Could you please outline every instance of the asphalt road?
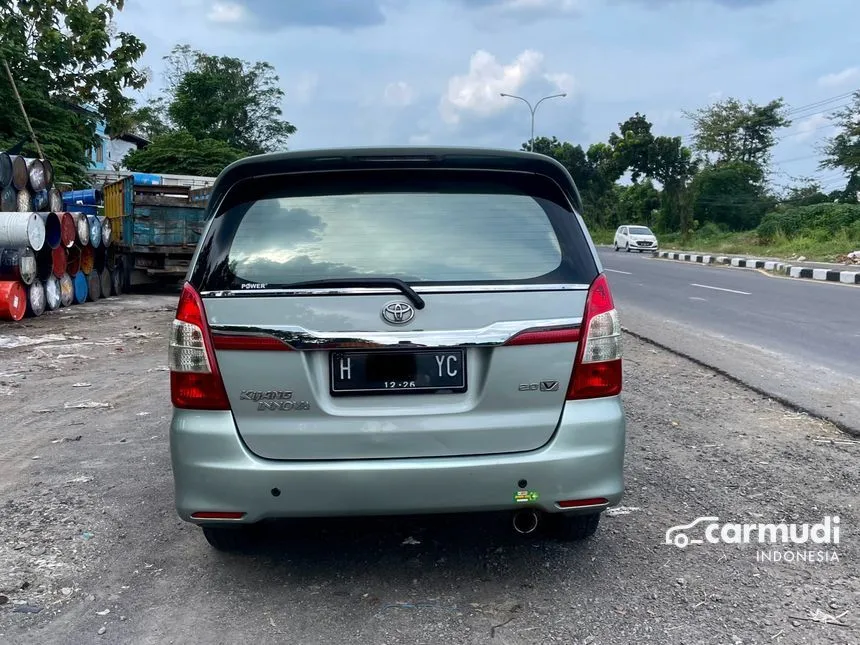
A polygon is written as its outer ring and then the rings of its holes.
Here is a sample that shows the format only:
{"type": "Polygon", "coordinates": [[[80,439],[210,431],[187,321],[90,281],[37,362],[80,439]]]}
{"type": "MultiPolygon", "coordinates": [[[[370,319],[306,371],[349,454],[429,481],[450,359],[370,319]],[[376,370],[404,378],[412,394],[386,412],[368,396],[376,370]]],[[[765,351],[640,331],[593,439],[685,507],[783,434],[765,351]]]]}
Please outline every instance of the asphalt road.
{"type": "Polygon", "coordinates": [[[756,271],[655,259],[648,256],[601,249],[600,254],[622,317],[622,323],[629,330],[724,371],[754,387],[860,432],[860,287],[776,277],[756,271]]]}
{"type": "Polygon", "coordinates": [[[138,645],[263,643],[294,644],[523,645],[561,643],[566,645],[695,644],[843,645],[860,643],[860,550],[857,466],[860,448],[827,423],[799,414],[708,369],[630,336],[625,336],[625,402],[628,426],[624,504],[606,516],[594,538],[578,545],[520,538],[512,533],[509,517],[461,516],[293,523],[278,527],[248,553],[225,555],[210,550],[199,530],[179,520],[174,510],[167,433],[170,412],[165,345],[176,297],[129,296],[97,302],[0,329],[0,641],[12,645],[101,643],[138,645]],[[759,544],[707,544],[681,549],[664,543],[667,528],[713,515],[723,522],[821,522],[825,515],[839,515],[843,531],[839,545],[777,545],[779,553],[822,549],[828,559],[786,562],[759,559],[759,544]]]}

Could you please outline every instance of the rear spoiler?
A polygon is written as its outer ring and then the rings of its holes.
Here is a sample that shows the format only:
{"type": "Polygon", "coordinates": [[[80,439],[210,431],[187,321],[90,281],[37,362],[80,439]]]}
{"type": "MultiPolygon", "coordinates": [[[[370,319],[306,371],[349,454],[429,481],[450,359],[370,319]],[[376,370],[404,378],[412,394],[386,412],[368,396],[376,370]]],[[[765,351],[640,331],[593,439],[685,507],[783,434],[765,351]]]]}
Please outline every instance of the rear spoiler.
{"type": "Polygon", "coordinates": [[[567,169],[560,163],[548,156],[527,152],[475,148],[395,147],[391,148],[362,148],[330,149],[275,153],[244,158],[225,168],[215,181],[206,210],[205,219],[211,218],[229,189],[237,183],[252,177],[315,172],[383,169],[417,169],[500,171],[531,173],[547,177],[557,184],[578,213],[582,214],[582,202],[579,191],[567,169]]]}

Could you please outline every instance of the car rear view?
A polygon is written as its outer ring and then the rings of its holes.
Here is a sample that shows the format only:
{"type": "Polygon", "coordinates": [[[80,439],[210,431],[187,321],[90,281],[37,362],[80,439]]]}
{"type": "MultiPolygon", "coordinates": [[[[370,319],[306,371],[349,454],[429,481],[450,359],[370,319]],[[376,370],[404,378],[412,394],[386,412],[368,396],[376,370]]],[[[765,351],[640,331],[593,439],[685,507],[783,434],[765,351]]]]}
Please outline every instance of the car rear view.
{"type": "Polygon", "coordinates": [[[543,523],[561,537],[582,538],[594,532],[602,510],[621,499],[625,425],[621,401],[620,326],[608,286],[580,215],[578,192],[565,169],[549,158],[526,153],[460,149],[361,149],[276,154],[242,160],[224,171],[213,189],[208,222],[180,299],[170,345],[172,403],[171,450],[178,512],[183,519],[202,525],[208,541],[220,549],[234,546],[247,525],[275,518],[511,511],[517,531],[532,533],[543,523]]]}

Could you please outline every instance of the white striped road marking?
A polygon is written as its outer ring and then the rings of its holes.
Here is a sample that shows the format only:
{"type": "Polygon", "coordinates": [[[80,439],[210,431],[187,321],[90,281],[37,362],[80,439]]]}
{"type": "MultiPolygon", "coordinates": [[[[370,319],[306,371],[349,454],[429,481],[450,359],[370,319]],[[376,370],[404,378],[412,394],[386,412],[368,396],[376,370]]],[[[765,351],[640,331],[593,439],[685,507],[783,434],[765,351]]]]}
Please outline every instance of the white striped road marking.
{"type": "Polygon", "coordinates": [[[709,289],[738,294],[743,295],[753,295],[749,292],[717,287],[699,284],[691,283],[691,286],[709,289]]]}
{"type": "Polygon", "coordinates": [[[624,271],[616,270],[605,268],[605,271],[610,272],[628,275],[633,275],[631,274],[633,273],[624,271]]]}
{"type": "Polygon", "coordinates": [[[696,297],[689,297],[690,300],[701,301],[707,301],[707,299],[706,298],[696,297]]]}

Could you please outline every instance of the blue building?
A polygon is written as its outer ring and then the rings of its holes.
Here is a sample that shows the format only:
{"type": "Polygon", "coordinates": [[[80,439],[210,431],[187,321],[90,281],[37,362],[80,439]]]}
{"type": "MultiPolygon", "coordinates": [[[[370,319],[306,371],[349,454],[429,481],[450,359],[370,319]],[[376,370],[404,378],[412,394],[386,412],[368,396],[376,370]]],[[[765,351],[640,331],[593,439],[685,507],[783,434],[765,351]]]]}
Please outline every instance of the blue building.
{"type": "Polygon", "coordinates": [[[109,169],[107,165],[108,161],[110,145],[110,138],[106,133],[106,121],[99,119],[96,125],[96,133],[100,140],[99,144],[90,150],[90,161],[88,170],[104,170],[109,169]]]}
{"type": "Polygon", "coordinates": [[[126,170],[122,166],[122,160],[129,151],[146,147],[150,143],[146,138],[131,134],[126,134],[116,137],[110,137],[107,132],[107,124],[92,106],[79,106],[79,109],[88,113],[96,118],[96,134],[100,142],[89,151],[88,171],[104,171],[113,172],[126,170]]]}

